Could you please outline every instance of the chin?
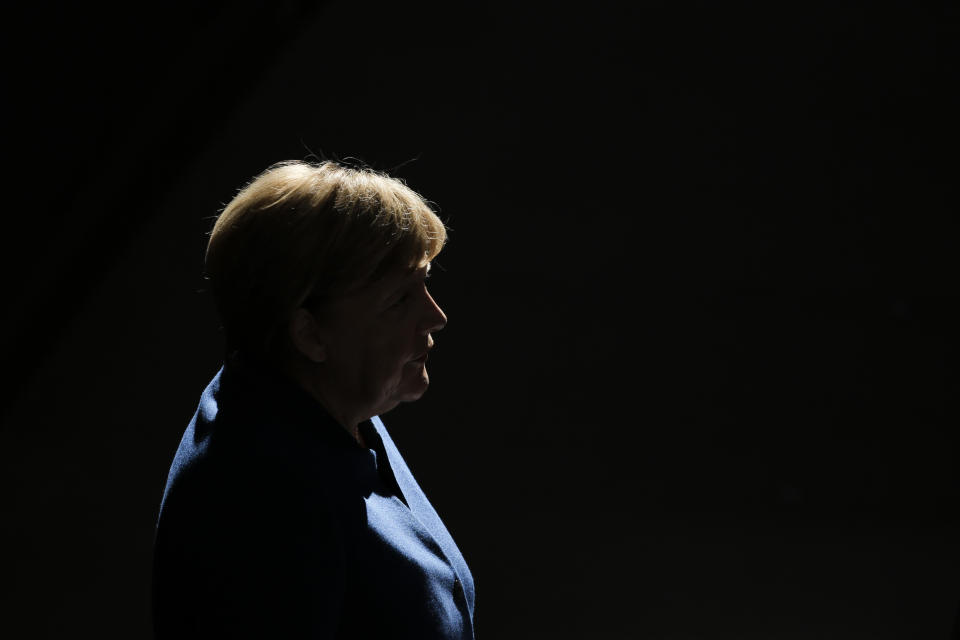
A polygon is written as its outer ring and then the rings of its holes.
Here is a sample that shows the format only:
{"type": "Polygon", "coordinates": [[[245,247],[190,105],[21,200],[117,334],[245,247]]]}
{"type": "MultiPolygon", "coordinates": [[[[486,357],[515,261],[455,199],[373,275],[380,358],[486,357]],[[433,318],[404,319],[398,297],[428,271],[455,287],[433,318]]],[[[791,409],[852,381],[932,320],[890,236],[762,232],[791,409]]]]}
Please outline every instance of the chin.
{"type": "Polygon", "coordinates": [[[411,388],[406,390],[402,395],[402,402],[412,402],[421,398],[426,391],[429,383],[425,381],[417,388],[411,388]]]}
{"type": "Polygon", "coordinates": [[[408,380],[404,380],[404,384],[400,395],[403,402],[411,402],[419,399],[425,392],[429,386],[429,378],[425,369],[421,369],[414,375],[409,376],[408,380]]]}

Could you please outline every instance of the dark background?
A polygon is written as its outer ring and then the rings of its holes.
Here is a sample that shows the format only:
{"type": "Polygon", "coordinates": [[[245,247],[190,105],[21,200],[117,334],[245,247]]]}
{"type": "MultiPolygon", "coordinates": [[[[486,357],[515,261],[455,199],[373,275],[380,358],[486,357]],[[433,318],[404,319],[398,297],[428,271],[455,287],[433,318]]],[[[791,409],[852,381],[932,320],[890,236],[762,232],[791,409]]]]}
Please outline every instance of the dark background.
{"type": "Polygon", "coordinates": [[[756,3],[498,4],[311,3],[286,0],[259,4],[45,6],[7,11],[4,40],[6,185],[3,205],[2,430],[3,624],[10,637],[148,638],[151,537],[169,462],[204,386],[220,365],[222,336],[201,276],[205,235],[218,211],[248,179],[278,159],[351,156],[399,176],[432,201],[452,230],[430,285],[451,319],[431,357],[432,388],[422,401],[386,416],[394,438],[470,562],[478,588],[476,624],[479,638],[947,638],[960,605],[957,223],[958,12],[956,3],[756,3]]]}

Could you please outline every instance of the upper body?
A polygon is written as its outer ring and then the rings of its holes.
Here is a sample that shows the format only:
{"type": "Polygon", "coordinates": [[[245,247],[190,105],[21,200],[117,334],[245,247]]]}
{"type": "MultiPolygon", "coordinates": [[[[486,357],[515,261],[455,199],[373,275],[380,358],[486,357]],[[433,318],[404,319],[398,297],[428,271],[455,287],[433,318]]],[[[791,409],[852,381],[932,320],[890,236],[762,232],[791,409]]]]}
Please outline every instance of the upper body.
{"type": "Polygon", "coordinates": [[[426,288],[431,262],[445,243],[447,230],[423,199],[399,181],[367,169],[351,169],[329,162],[314,164],[294,162],[274,165],[243,188],[218,217],[207,247],[206,271],[228,343],[226,364],[206,389],[171,466],[159,518],[155,545],[154,622],[159,637],[365,637],[472,638],[473,580],[461,554],[410,473],[379,417],[400,403],[419,400],[429,385],[426,363],[436,334],[448,320],[426,288]]]}
{"type": "Polygon", "coordinates": [[[231,359],[210,383],[176,453],[163,498],[155,545],[154,610],[157,638],[210,637],[357,638],[472,638],[474,593],[473,578],[459,550],[408,469],[378,416],[359,425],[368,447],[356,442],[315,400],[281,376],[240,359],[231,359]]]}

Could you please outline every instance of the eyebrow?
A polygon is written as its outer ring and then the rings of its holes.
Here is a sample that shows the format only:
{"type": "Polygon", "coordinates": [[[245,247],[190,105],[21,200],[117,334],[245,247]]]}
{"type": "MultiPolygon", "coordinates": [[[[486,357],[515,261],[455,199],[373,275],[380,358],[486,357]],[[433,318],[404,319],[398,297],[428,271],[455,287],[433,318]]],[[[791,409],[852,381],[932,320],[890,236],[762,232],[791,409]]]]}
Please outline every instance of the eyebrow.
{"type": "MultiPolygon", "coordinates": [[[[409,272],[385,293],[385,299],[389,299],[394,297],[400,292],[404,290],[412,284],[420,280],[419,272],[424,268],[420,267],[409,271],[409,272]]],[[[423,277],[425,279],[429,277],[432,263],[428,262],[425,266],[426,272],[423,277]]]]}

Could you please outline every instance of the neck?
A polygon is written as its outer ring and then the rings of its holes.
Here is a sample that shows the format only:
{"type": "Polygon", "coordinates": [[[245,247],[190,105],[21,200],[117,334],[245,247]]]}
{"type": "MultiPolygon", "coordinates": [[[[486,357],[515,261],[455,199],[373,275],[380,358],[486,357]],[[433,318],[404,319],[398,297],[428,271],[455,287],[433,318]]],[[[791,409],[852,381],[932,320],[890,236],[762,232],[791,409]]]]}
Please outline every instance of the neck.
{"type": "Polygon", "coordinates": [[[362,446],[367,447],[359,430],[359,423],[366,418],[360,417],[362,412],[354,410],[348,403],[337,399],[334,394],[329,393],[329,389],[321,383],[315,369],[295,366],[288,366],[283,368],[285,375],[318,402],[327,412],[339,424],[362,446]]]}

